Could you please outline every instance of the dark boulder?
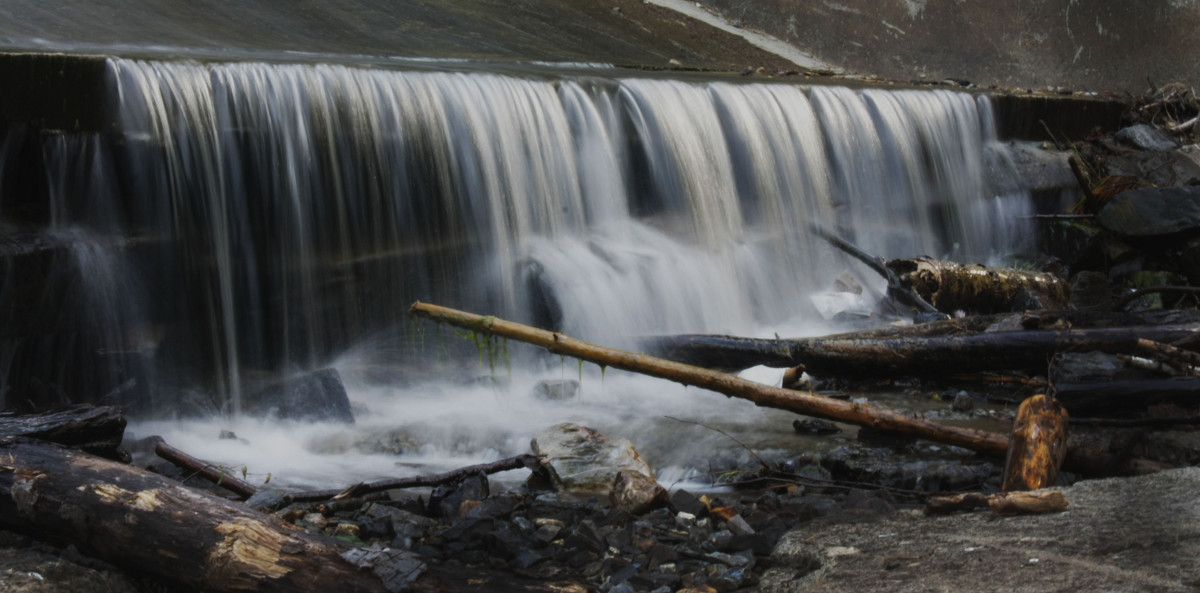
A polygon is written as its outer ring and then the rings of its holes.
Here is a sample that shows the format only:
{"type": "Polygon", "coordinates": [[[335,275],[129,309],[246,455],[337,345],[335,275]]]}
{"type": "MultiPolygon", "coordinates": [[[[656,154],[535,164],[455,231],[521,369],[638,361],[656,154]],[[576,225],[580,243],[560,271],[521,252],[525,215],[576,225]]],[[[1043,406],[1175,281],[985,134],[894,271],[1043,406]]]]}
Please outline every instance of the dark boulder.
{"type": "Polygon", "coordinates": [[[1200,186],[1164,188],[1151,187],[1128,190],[1117,195],[1097,213],[1097,222],[1106,229],[1121,235],[1136,237],[1158,236],[1200,229],[1200,186]]]}
{"type": "Polygon", "coordinates": [[[350,424],[355,422],[346,390],[336,369],[326,368],[301,375],[270,385],[250,398],[246,410],[252,414],[273,416],[282,419],[312,422],[340,422],[350,424]]]}

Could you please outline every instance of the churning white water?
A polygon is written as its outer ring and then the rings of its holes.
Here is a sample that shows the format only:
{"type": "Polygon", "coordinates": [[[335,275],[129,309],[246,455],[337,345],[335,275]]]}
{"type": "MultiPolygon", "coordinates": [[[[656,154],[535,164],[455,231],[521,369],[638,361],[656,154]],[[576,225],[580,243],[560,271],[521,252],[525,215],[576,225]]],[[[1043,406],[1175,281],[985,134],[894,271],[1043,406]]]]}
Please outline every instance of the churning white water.
{"type": "MultiPolygon", "coordinates": [[[[755,335],[809,331],[821,320],[808,295],[831,289],[834,278],[855,266],[812,235],[810,224],[830,228],[866,249],[892,258],[926,254],[979,262],[1011,251],[1022,234],[1027,195],[990,195],[984,155],[996,145],[987,97],[939,90],[889,91],[777,84],[586,78],[540,79],[481,73],[402,72],[332,65],[210,64],[109,60],[118,114],[110,175],[91,182],[90,196],[106,196],[109,232],[147,238],[139,298],[164,303],[131,324],[156,327],[156,410],[183,413],[184,401],[202,400],[216,416],[139,423],[134,433],[160,432],[176,445],[263,474],[313,484],[396,474],[396,459],[449,465],[524,452],[531,434],[560,421],[577,420],[650,442],[672,416],[715,422],[766,422],[766,412],[698,390],[515,352],[511,368],[495,369],[446,329],[447,355],[436,357],[432,328],[419,329],[405,318],[406,306],[418,299],[547,326],[599,343],[627,347],[646,334],[713,332],[755,335]],[[356,408],[356,426],[286,424],[240,415],[258,380],[329,366],[340,370],[356,408]],[[580,396],[564,404],[533,397],[538,379],[583,379],[580,396]],[[219,426],[229,427],[248,442],[214,439],[219,426]]],[[[690,429],[681,432],[696,446],[656,462],[661,466],[684,464],[706,446],[728,447],[690,429]]]]}

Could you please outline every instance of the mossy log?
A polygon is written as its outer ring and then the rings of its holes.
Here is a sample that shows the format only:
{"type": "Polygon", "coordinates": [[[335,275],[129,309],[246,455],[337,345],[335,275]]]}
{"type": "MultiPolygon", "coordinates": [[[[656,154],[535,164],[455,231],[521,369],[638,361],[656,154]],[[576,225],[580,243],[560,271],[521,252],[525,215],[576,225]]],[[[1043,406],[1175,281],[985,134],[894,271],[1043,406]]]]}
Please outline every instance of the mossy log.
{"type": "Polygon", "coordinates": [[[953,262],[924,257],[918,258],[889,260],[885,266],[899,277],[901,286],[911,289],[942,312],[950,313],[959,310],[980,312],[1012,311],[1014,300],[1023,289],[1043,302],[1044,306],[1039,308],[1053,309],[1065,306],[1069,297],[1069,285],[1066,280],[1052,274],[978,265],[964,265],[953,262]]]}

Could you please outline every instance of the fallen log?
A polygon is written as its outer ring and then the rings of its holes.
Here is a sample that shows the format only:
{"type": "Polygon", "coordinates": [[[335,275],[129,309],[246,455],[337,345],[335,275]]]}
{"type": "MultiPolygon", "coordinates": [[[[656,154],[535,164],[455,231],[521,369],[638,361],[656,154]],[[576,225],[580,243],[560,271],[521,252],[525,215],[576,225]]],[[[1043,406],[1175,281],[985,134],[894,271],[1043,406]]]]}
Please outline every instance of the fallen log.
{"type": "Polygon", "coordinates": [[[1145,410],[1149,406],[1161,404],[1194,404],[1200,400],[1200,377],[1178,377],[1161,379],[1121,380],[1074,383],[1057,383],[1054,387],[1055,395],[1074,416],[1112,416],[1145,410]]]}
{"type": "Polygon", "coordinates": [[[1037,297],[1044,305],[1038,309],[1058,309],[1066,305],[1069,295],[1069,285],[1066,280],[1052,274],[976,265],[965,265],[954,262],[923,257],[917,258],[889,260],[886,265],[899,279],[901,285],[912,290],[940,311],[950,313],[959,310],[982,312],[1012,311],[1014,300],[1023,289],[1037,297]]]}
{"type": "Polygon", "coordinates": [[[991,332],[963,335],[867,338],[845,337],[784,339],[762,339],[700,335],[665,336],[645,339],[640,344],[647,352],[669,360],[725,370],[737,370],[757,365],[780,367],[802,366],[813,375],[860,377],[935,377],[944,375],[988,371],[1045,371],[1052,354],[1068,351],[1099,351],[1111,353],[1126,353],[1136,350],[1138,338],[1169,343],[1190,336],[1200,329],[1198,322],[1158,326],[1112,327],[1089,329],[1045,329],[991,332]]]}
{"type": "Polygon", "coordinates": [[[19,436],[43,440],[81,449],[109,459],[126,460],[127,456],[119,447],[123,438],[126,421],[120,409],[108,406],[79,405],[64,409],[40,413],[19,415],[11,412],[0,413],[0,436],[19,436]]]}
{"type": "Polygon", "coordinates": [[[1066,410],[1055,399],[1044,394],[1038,394],[1024,400],[1020,405],[1015,419],[1005,465],[1001,489],[1006,492],[1036,490],[1053,485],[1066,454],[1068,417],[1066,410]]]}
{"type": "Polygon", "coordinates": [[[397,550],[364,550],[284,525],[274,517],[224,499],[185,487],[149,471],[109,461],[50,443],[7,437],[0,439],[0,526],[61,545],[74,545],[82,552],[132,572],[147,575],[180,588],[217,592],[399,591],[413,584],[426,573],[426,565],[410,553],[397,550]]]}

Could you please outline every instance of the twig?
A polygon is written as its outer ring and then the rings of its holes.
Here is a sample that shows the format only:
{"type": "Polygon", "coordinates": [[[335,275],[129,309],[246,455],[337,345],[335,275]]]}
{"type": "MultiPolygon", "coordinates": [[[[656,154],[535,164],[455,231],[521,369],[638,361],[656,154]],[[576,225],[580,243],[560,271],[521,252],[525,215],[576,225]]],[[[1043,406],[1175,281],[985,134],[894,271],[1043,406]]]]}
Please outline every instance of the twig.
{"type": "Polygon", "coordinates": [[[1200,294],[1200,287],[1180,286],[1153,286],[1135,289],[1114,303],[1114,309],[1119,310],[1131,302],[1139,298],[1150,294],[1165,293],[1170,292],[1192,294],[1200,294]]]}
{"type": "Polygon", "coordinates": [[[456,481],[478,473],[491,474],[516,469],[527,468],[533,471],[542,470],[542,462],[538,456],[531,454],[524,454],[493,462],[464,467],[437,475],[387,479],[368,483],[359,483],[343,489],[333,489],[289,494],[284,497],[284,505],[299,502],[315,502],[347,499],[378,491],[406,488],[435,486],[456,481]]]}
{"type": "Polygon", "coordinates": [[[158,456],[179,467],[193,472],[197,475],[213,483],[234,493],[242,500],[248,499],[256,493],[256,487],[236,477],[226,468],[201,460],[169,445],[163,441],[159,441],[154,450],[158,456]]]}
{"type": "Polygon", "coordinates": [[[1192,376],[1200,376],[1200,371],[1193,367],[1200,364],[1200,353],[1145,339],[1138,339],[1136,343],[1138,349],[1147,353],[1153,358],[1174,365],[1178,365],[1183,372],[1192,376]]]}
{"type": "Polygon", "coordinates": [[[665,416],[667,419],[682,423],[690,424],[702,427],[719,433],[723,435],[739,445],[759,461],[763,468],[769,471],[774,471],[774,467],[752,449],[728,433],[718,428],[695,421],[685,420],[670,416],[665,416]]]}
{"type": "Polygon", "coordinates": [[[886,279],[888,286],[887,292],[890,297],[901,303],[911,307],[922,313],[941,313],[938,309],[929,303],[913,290],[909,288],[904,288],[898,276],[886,266],[884,258],[871,255],[854,245],[816,225],[810,225],[811,230],[817,235],[839,249],[859,260],[886,279]]]}

